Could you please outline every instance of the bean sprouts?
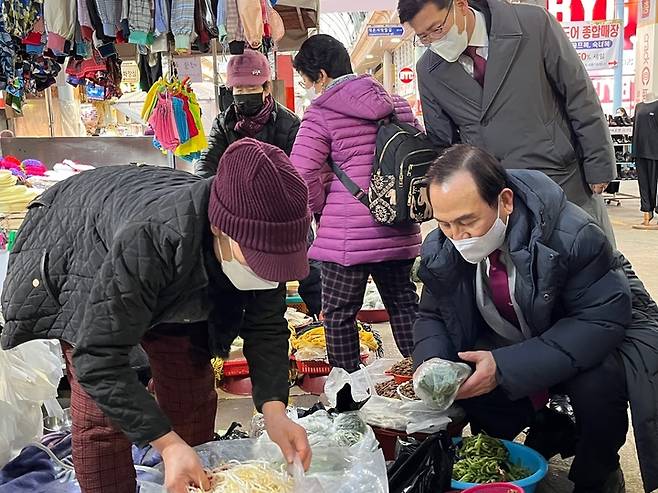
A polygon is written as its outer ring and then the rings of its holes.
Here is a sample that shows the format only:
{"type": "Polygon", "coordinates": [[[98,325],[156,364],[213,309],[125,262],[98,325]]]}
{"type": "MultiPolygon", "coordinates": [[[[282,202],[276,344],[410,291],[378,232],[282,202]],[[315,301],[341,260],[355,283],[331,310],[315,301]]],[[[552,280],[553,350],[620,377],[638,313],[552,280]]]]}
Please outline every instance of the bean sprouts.
{"type": "Polygon", "coordinates": [[[211,488],[210,492],[194,487],[188,487],[188,493],[292,493],[293,489],[293,479],[288,475],[284,464],[277,470],[267,462],[259,461],[242,462],[236,461],[231,461],[226,464],[213,470],[210,475],[211,488]]]}

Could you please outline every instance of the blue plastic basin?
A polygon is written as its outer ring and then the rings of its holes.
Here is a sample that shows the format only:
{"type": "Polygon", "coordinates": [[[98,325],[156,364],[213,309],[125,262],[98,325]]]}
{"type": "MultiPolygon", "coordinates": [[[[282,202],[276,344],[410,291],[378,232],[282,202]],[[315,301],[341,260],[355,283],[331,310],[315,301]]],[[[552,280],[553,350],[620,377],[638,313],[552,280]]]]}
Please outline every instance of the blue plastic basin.
{"type": "MultiPolygon", "coordinates": [[[[548,471],[548,462],[536,451],[524,445],[518,443],[505,440],[501,440],[508,450],[511,462],[522,466],[532,472],[532,475],[519,481],[512,482],[512,484],[523,488],[526,493],[534,493],[537,486],[544,478],[548,471]]],[[[469,483],[452,480],[451,487],[457,490],[465,490],[479,485],[477,483],[469,483]]],[[[453,440],[457,443],[462,442],[460,438],[453,440]]]]}

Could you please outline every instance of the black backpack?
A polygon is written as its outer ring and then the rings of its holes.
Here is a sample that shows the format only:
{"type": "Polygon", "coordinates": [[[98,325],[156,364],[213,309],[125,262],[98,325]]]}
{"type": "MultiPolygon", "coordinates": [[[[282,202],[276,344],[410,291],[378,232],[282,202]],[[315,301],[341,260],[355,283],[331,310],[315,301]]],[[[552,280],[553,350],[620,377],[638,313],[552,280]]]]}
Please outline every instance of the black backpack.
{"type": "Polygon", "coordinates": [[[413,126],[399,121],[393,114],[387,119],[378,122],[379,126],[376,139],[376,147],[368,194],[348,177],[344,170],[338,167],[330,157],[329,163],[333,171],[341,182],[355,198],[368,207],[375,220],[382,225],[398,226],[424,222],[432,219],[433,215],[428,196],[425,176],[432,163],[439,155],[425,134],[413,126]]]}

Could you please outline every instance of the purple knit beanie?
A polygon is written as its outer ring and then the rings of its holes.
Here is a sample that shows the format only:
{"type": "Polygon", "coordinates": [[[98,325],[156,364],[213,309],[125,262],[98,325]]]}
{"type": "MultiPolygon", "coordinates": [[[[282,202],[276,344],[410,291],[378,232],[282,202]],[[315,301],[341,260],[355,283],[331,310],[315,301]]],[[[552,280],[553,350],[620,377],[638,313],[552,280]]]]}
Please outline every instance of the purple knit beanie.
{"type": "Polygon", "coordinates": [[[232,238],[240,247],[248,264],[257,275],[271,281],[282,282],[305,279],[309,273],[307,254],[307,236],[311,220],[308,204],[308,189],[284,152],[274,146],[246,137],[232,144],[221,157],[217,174],[213,181],[209,202],[208,213],[210,223],[232,238]]]}
{"type": "Polygon", "coordinates": [[[227,85],[231,88],[242,86],[261,86],[270,80],[271,71],[268,59],[261,53],[251,49],[246,49],[243,54],[232,56],[227,65],[227,85]]]}

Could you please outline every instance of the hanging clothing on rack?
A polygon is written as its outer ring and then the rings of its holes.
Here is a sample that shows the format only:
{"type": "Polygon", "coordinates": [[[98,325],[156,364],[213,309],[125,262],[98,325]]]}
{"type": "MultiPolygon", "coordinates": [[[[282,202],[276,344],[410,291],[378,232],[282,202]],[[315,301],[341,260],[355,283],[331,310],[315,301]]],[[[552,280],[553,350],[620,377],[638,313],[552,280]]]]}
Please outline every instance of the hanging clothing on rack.
{"type": "Polygon", "coordinates": [[[130,33],[129,42],[142,45],[152,45],[154,38],[154,20],[155,8],[153,0],[130,0],[128,17],[130,33]]]}
{"type": "Polygon", "coordinates": [[[30,1],[16,0],[3,0],[2,8],[6,32],[11,35],[20,38],[27,36],[33,29],[36,22],[42,14],[42,2],[35,0],[30,1]]]}
{"type": "Polygon", "coordinates": [[[228,33],[227,28],[227,0],[218,0],[217,5],[217,10],[216,21],[218,30],[218,34],[220,42],[224,42],[226,37],[228,33]]]}
{"type": "Polygon", "coordinates": [[[264,33],[264,28],[263,15],[260,0],[237,0],[238,11],[240,19],[244,32],[245,41],[254,49],[258,49],[262,45],[264,33]]]}
{"type": "Polygon", "coordinates": [[[57,54],[67,53],[67,42],[69,47],[74,44],[77,20],[77,3],[67,0],[44,0],[43,7],[43,16],[48,37],[47,47],[57,54]]]}
{"type": "Polygon", "coordinates": [[[159,79],[151,88],[147,96],[142,112],[142,119],[150,124],[154,132],[154,146],[164,152],[169,151],[182,158],[190,161],[198,158],[201,151],[207,147],[207,142],[201,118],[201,110],[195,94],[192,89],[188,79],[181,81],[174,79],[170,81],[159,79]]]}
{"type": "Polygon", "coordinates": [[[191,49],[192,39],[194,34],[195,16],[195,5],[194,0],[172,0],[171,17],[171,30],[175,39],[175,48],[178,53],[189,53],[191,49]]]}
{"type": "Polygon", "coordinates": [[[14,77],[14,62],[16,54],[13,42],[11,36],[6,31],[4,25],[4,20],[2,16],[0,16],[0,90],[4,89],[9,81],[14,77]]]}

